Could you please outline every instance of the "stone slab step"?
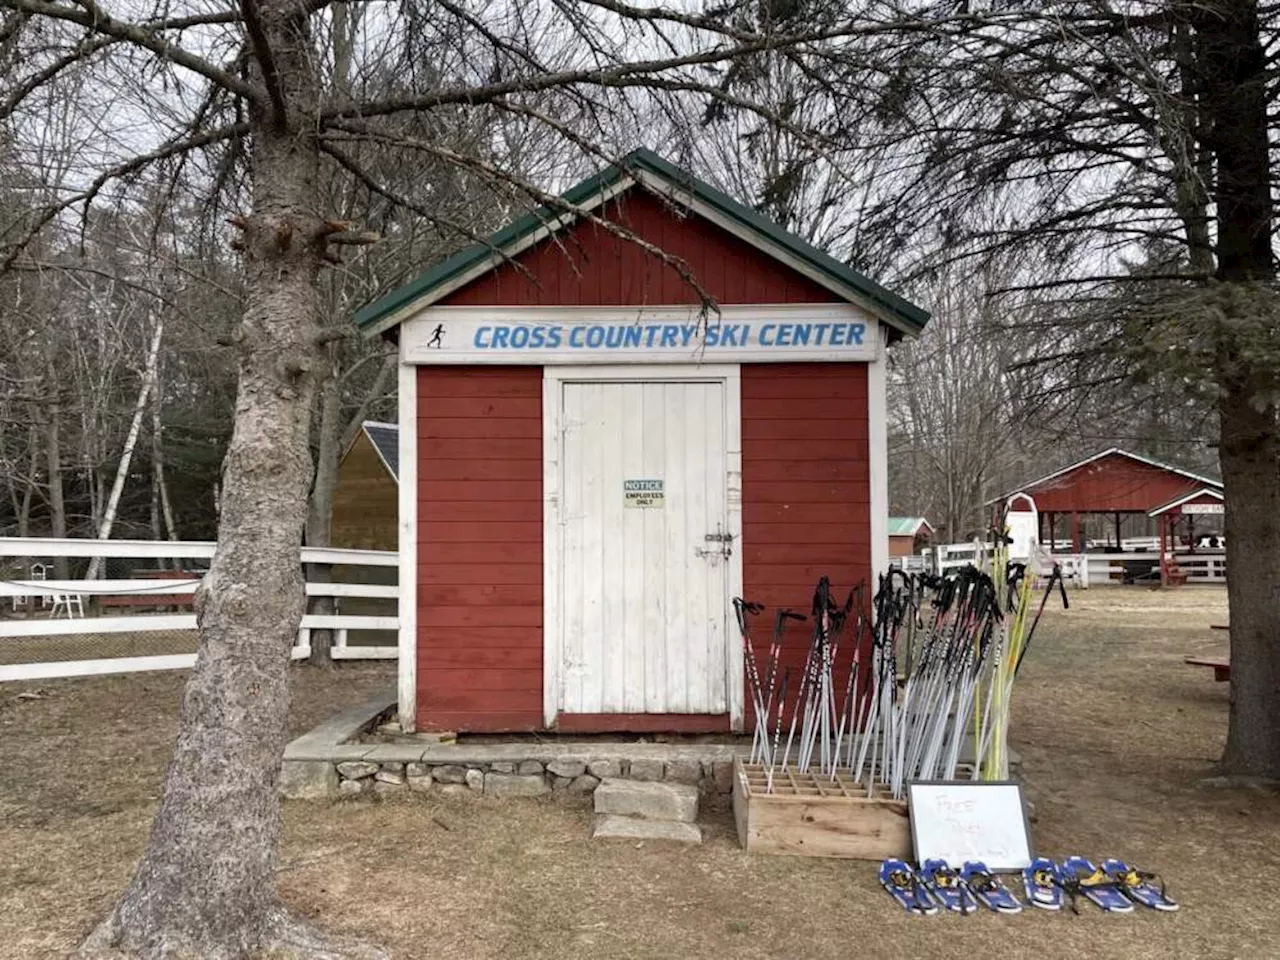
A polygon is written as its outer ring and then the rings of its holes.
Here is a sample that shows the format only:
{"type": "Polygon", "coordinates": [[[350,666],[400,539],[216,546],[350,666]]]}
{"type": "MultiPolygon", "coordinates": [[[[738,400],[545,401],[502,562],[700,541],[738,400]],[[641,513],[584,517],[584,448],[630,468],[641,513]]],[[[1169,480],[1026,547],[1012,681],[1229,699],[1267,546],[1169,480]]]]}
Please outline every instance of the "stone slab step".
{"type": "Polygon", "coordinates": [[[685,822],[666,820],[647,820],[634,817],[607,814],[597,816],[592,836],[593,839],[661,840],[685,843],[701,843],[702,839],[701,829],[697,825],[685,822]]]}
{"type": "Polygon", "coordinates": [[[699,794],[696,787],[678,783],[614,779],[604,779],[594,793],[594,809],[597,814],[611,814],[657,821],[671,821],[692,823],[696,820],[699,794]]]}

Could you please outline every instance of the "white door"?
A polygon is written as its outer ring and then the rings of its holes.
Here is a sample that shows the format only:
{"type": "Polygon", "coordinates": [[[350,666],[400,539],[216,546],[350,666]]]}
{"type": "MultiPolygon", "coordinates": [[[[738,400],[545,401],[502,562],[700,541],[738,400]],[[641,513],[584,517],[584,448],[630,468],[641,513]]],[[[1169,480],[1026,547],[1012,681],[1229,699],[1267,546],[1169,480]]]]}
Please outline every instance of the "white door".
{"type": "Polygon", "coordinates": [[[725,386],[722,382],[568,382],[562,383],[561,458],[562,655],[560,709],[567,713],[645,713],[718,714],[728,712],[726,629],[729,551],[737,545],[717,538],[727,534],[725,386]]]}

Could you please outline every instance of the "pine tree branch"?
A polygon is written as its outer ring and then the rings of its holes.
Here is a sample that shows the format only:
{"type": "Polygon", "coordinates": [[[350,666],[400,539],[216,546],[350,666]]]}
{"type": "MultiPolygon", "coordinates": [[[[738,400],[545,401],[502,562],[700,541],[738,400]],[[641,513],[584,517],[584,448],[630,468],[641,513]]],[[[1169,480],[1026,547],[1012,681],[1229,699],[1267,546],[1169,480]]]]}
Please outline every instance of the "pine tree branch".
{"type": "Polygon", "coordinates": [[[99,34],[127,42],[152,52],[162,59],[205,77],[227,90],[252,101],[260,101],[263,95],[257,88],[157,34],[155,27],[149,27],[113,18],[99,7],[94,0],[80,0],[81,6],[75,8],[41,0],[0,0],[0,7],[24,13],[77,24],[99,34]]]}
{"type": "Polygon", "coordinates": [[[273,111],[273,122],[277,129],[284,129],[287,123],[287,105],[281,88],[279,73],[259,13],[256,0],[239,0],[240,7],[249,41],[259,65],[273,111]]]}

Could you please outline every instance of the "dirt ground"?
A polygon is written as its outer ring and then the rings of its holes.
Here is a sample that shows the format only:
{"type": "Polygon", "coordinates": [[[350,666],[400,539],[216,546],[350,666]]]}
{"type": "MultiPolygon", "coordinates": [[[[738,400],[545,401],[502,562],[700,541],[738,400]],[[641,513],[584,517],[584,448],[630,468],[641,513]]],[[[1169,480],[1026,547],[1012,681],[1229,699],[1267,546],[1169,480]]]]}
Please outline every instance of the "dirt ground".
{"type": "MultiPolygon", "coordinates": [[[[329,928],[380,941],[398,957],[807,958],[1021,957],[1214,958],[1280,956],[1280,930],[1271,893],[1280,881],[1280,795],[1259,790],[1206,786],[1224,738],[1229,690],[1206,669],[1183,665],[1184,655],[1225,653],[1224,635],[1208,627],[1226,621],[1226,597],[1220,588],[1188,587],[1173,591],[1113,587],[1074,594],[1070,612],[1047,612],[1015,691],[1013,745],[1024,757],[1027,790],[1038,811],[1031,835],[1041,854],[1115,855],[1163,873],[1184,910],[1174,915],[1109,916],[1083,904],[1081,914],[918,918],[906,915],[876,886],[874,863],[746,856],[737,848],[727,812],[707,816],[709,841],[694,849],[589,841],[590,812],[560,800],[289,804],[280,882],[287,903],[329,928]]],[[[181,674],[155,674],[0,687],[0,957],[61,956],[86,933],[125,883],[144,843],[174,732],[181,674]]],[[[390,665],[346,664],[334,671],[298,670],[292,725],[297,732],[391,684],[390,665]]]]}

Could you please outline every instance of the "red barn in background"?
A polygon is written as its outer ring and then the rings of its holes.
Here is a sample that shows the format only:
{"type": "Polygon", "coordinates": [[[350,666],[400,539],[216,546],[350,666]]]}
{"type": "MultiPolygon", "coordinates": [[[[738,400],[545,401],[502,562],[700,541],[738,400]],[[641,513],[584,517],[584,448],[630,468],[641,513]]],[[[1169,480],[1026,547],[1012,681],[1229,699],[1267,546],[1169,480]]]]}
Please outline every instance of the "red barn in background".
{"type": "Polygon", "coordinates": [[[1144,518],[1162,515],[1161,508],[1208,488],[1213,491],[1222,491],[1222,482],[1117,448],[1111,448],[1027,484],[993,502],[1003,505],[1020,496],[1031,496],[1039,516],[1039,538],[1041,543],[1052,544],[1061,518],[1067,518],[1072,553],[1081,551],[1083,532],[1080,520],[1081,515],[1100,514],[1114,521],[1116,545],[1119,549],[1121,520],[1125,515],[1139,515],[1144,518]]]}
{"type": "MultiPolygon", "coordinates": [[[[469,731],[740,731],[747,720],[743,656],[729,604],[734,595],[771,606],[807,607],[816,579],[825,574],[842,592],[887,567],[885,356],[889,342],[922,329],[926,313],[651,153],[640,150],[565,194],[566,207],[532,214],[361,311],[356,322],[369,334],[397,335],[400,349],[400,716],[406,729],[469,731]]],[[[790,644],[802,661],[808,636],[796,636],[790,644]]],[[[768,627],[761,626],[758,657],[766,654],[768,627]]]]}

